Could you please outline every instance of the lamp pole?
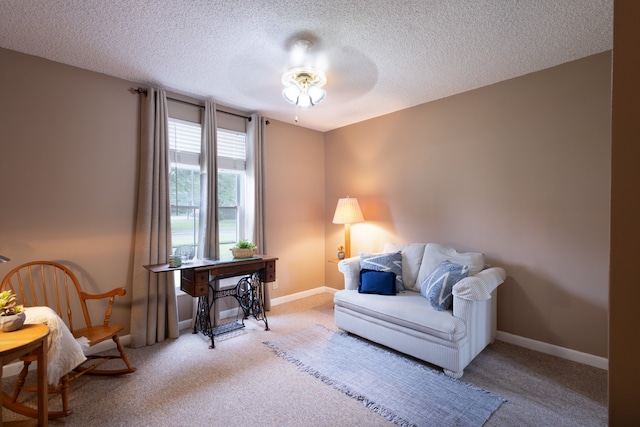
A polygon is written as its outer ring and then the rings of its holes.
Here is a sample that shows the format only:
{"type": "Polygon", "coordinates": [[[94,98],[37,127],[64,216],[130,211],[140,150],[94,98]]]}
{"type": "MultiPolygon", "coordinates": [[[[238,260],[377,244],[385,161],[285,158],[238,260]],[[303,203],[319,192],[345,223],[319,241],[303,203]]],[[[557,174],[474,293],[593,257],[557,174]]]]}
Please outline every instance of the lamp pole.
{"type": "Polygon", "coordinates": [[[345,236],[345,257],[350,259],[351,255],[351,244],[350,231],[351,225],[350,223],[346,223],[344,224],[345,236]]]}

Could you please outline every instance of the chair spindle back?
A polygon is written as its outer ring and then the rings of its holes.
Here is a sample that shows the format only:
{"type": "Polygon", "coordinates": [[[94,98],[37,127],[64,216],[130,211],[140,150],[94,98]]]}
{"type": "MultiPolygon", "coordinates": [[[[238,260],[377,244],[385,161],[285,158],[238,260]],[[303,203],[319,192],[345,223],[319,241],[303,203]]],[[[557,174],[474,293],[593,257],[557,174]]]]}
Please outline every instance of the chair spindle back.
{"type": "Polygon", "coordinates": [[[86,326],[91,325],[88,311],[80,296],[82,291],[79,283],[73,272],[63,265],[50,261],[34,261],[19,266],[9,272],[0,285],[0,291],[11,289],[16,295],[18,302],[26,307],[33,306],[47,306],[53,309],[63,320],[72,332],[74,331],[73,318],[73,310],[82,309],[86,326]]]}

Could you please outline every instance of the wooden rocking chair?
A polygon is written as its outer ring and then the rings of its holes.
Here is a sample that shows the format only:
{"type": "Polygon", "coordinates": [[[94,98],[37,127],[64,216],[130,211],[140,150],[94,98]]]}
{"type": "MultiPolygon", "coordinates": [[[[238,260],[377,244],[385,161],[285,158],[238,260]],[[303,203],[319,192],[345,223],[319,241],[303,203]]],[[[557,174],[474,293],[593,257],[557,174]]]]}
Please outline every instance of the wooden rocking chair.
{"type": "MultiPolygon", "coordinates": [[[[83,292],[75,275],[65,266],[55,262],[45,261],[35,261],[18,266],[7,274],[0,285],[0,291],[11,290],[16,294],[20,304],[26,307],[47,306],[54,310],[67,326],[75,338],[86,337],[91,347],[110,338],[115,342],[119,355],[87,355],[87,360],[71,372],[64,375],[56,387],[49,387],[49,393],[61,394],[62,410],[49,410],[49,418],[53,419],[70,415],[74,412],[68,408],[69,383],[86,372],[95,375],[120,375],[134,372],[136,368],[132,367],[117,334],[124,329],[124,325],[110,325],[109,322],[115,297],[125,295],[125,288],[117,288],[102,294],[90,294],[83,292]],[[86,301],[109,299],[104,303],[106,310],[102,324],[94,325],[91,321],[86,301]],[[98,367],[112,359],[121,359],[126,367],[121,369],[98,369],[98,367]],[[85,327],[75,329],[73,312],[82,311],[85,327]]],[[[29,366],[35,359],[35,355],[21,356],[24,366],[18,377],[12,395],[2,392],[2,403],[8,408],[27,417],[37,417],[37,409],[29,406],[19,399],[21,390],[36,391],[35,387],[25,385],[29,366]]]]}

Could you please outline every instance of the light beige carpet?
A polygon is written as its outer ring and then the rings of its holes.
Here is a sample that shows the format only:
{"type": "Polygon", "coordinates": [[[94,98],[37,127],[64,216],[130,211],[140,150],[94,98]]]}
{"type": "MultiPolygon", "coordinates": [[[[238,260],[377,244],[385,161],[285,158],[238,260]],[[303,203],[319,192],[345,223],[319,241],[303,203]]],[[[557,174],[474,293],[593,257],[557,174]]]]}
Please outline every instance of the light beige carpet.
{"type": "MultiPolygon", "coordinates": [[[[271,331],[264,331],[264,324],[251,319],[246,321],[247,328],[216,338],[216,349],[208,349],[210,341],[200,334],[195,335],[185,329],[178,339],[139,349],[127,349],[130,358],[138,370],[135,374],[118,378],[82,377],[71,384],[70,405],[75,412],[72,416],[49,422],[53,426],[247,426],[390,426],[394,424],[366,408],[363,404],[313,377],[298,370],[296,366],[275,355],[263,342],[319,324],[334,330],[332,294],[322,294],[273,307],[268,314],[271,331]]],[[[487,421],[486,426],[603,426],[607,424],[607,375],[605,371],[521,348],[498,341],[483,351],[466,370],[462,380],[508,399],[487,421]]],[[[4,409],[4,421],[23,418],[4,409]]],[[[3,389],[8,390],[10,380],[3,378],[3,389]]]]}

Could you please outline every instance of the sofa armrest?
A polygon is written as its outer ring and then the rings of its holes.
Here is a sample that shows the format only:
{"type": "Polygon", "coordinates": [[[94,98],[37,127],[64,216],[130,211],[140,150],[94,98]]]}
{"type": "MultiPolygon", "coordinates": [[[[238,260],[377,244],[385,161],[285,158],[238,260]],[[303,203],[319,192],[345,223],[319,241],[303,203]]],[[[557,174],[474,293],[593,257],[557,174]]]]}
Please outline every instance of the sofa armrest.
{"type": "Polygon", "coordinates": [[[344,275],[345,285],[345,289],[350,290],[357,290],[359,285],[360,265],[360,256],[348,258],[341,260],[338,264],[338,270],[344,275]]]}
{"type": "Polygon", "coordinates": [[[491,293],[506,279],[506,273],[504,269],[499,267],[492,267],[481,271],[475,275],[463,279],[454,285],[452,292],[455,297],[470,301],[483,301],[491,298],[491,293]]]}
{"type": "Polygon", "coordinates": [[[492,267],[459,281],[453,288],[453,315],[465,323],[469,340],[470,361],[490,343],[495,339],[497,324],[497,287],[505,280],[506,276],[504,269],[497,267],[492,267]]]}

